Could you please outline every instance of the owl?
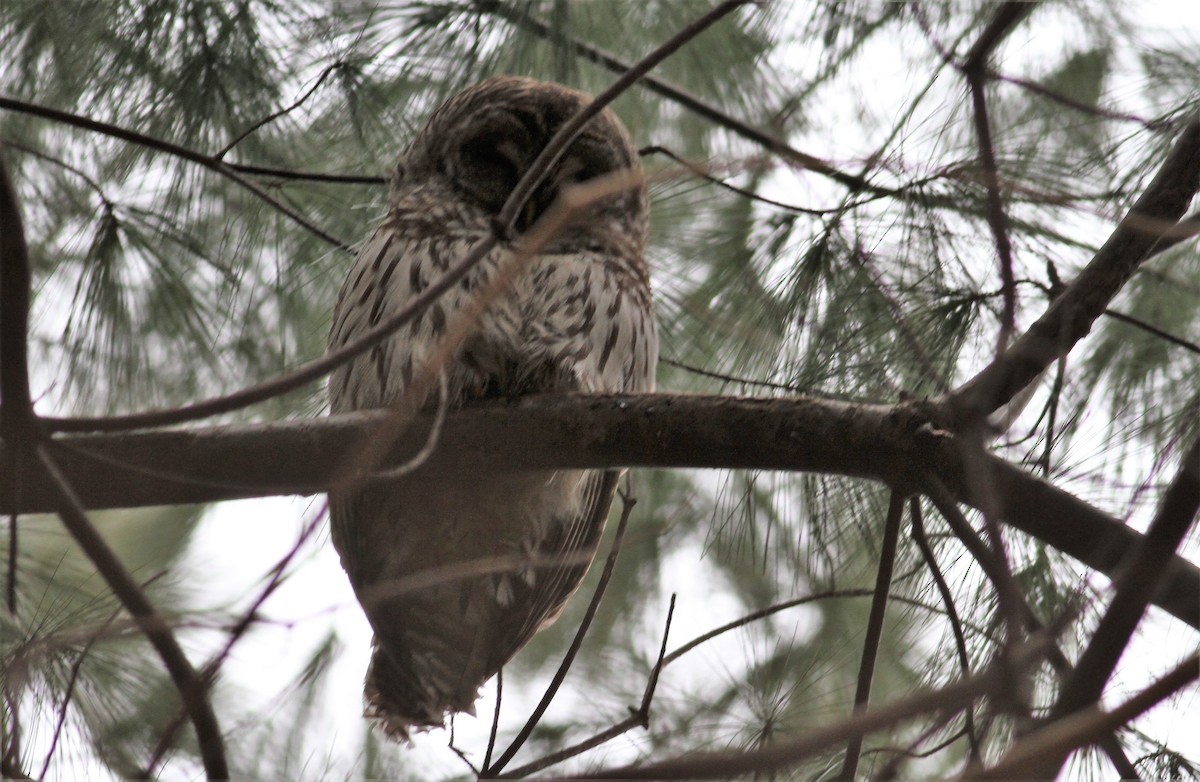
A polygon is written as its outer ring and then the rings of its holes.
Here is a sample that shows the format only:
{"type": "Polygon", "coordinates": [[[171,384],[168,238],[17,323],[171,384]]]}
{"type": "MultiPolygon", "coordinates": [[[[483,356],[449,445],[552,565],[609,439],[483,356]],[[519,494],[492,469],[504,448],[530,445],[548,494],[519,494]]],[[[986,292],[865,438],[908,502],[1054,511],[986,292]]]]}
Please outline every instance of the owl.
{"type": "MultiPolygon", "coordinates": [[[[595,553],[616,488],[617,472],[565,470],[531,472],[444,470],[438,474],[365,483],[331,496],[331,538],[375,635],[365,686],[366,712],[394,739],[444,724],[447,713],[472,712],[479,690],[537,631],[553,622],[581,581],[595,553]]],[[[615,172],[633,172],[637,185],[593,203],[498,289],[480,315],[477,301],[513,259],[514,243],[503,239],[471,272],[406,327],[331,375],[329,386],[332,413],[390,406],[412,390],[426,408],[544,392],[639,392],[653,390],[658,347],[644,249],[648,227],[648,203],[638,155],[623,124],[607,109],[589,122],[532,196],[518,223],[518,232],[529,228],[567,186],[615,172]],[[449,329],[473,312],[470,328],[449,357],[441,347],[449,329]]],[[[400,157],[393,176],[387,214],[360,249],[335,305],[328,347],[333,351],[392,315],[496,230],[496,216],[521,176],[563,123],[590,101],[589,96],[564,86],[524,78],[496,77],[467,88],[437,107],[400,157]]]]}

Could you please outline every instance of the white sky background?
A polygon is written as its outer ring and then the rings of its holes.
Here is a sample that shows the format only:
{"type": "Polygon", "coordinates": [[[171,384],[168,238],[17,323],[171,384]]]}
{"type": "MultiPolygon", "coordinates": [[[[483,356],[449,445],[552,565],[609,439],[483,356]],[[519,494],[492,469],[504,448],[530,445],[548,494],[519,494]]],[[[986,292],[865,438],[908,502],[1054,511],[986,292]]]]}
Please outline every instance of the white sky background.
{"type": "MultiPolygon", "coordinates": [[[[343,646],[327,680],[324,713],[312,735],[307,778],[320,778],[329,751],[343,756],[336,768],[347,769],[363,738],[361,687],[369,653],[370,632],[323,528],[301,553],[295,572],[263,608],[264,621],[236,646],[222,673],[228,692],[240,692],[261,703],[261,719],[286,718],[294,704],[277,702],[278,695],[296,676],[332,628],[343,646]]],[[[304,522],[323,504],[322,498],[280,498],[219,504],[208,513],[189,552],[181,580],[202,590],[202,607],[221,606],[236,610],[256,595],[269,568],[291,548],[304,522]]],[[[922,86],[928,70],[904,67],[908,59],[927,56],[916,39],[878,39],[862,53],[853,74],[874,73],[875,81],[844,92],[841,103],[827,106],[821,123],[845,117],[844,128],[858,128],[857,114],[863,105],[885,120],[899,115],[911,94],[922,86]]],[[[666,560],[663,582],[680,591],[669,648],[743,614],[745,608],[696,566],[703,553],[697,549],[680,551],[666,560]]],[[[1134,692],[1196,647],[1196,633],[1154,609],[1125,657],[1112,685],[1113,693],[1134,692]]],[[[1052,9],[1041,9],[1035,25],[1022,25],[1005,48],[998,68],[1013,75],[1038,78],[1040,62],[1054,62],[1064,43],[1077,36],[1052,9]]],[[[695,653],[692,660],[667,669],[658,696],[669,698],[741,666],[755,653],[753,629],[744,635],[732,634],[695,653]]],[[[1194,686],[1182,699],[1168,702],[1139,724],[1148,732],[1182,749],[1200,732],[1200,717],[1194,686]]],[[[1165,0],[1139,3],[1138,17],[1153,41],[1158,36],[1200,42],[1200,13],[1181,12],[1185,4],[1165,0]]],[[[768,197],[809,206],[830,203],[837,191],[815,178],[781,168],[769,181],[768,197]]],[[[793,140],[797,147],[840,164],[857,160],[878,141],[816,130],[793,140]]],[[[444,748],[449,734],[438,730],[418,739],[418,750],[433,775],[461,775],[467,768],[444,748]]],[[[964,87],[948,72],[926,102],[933,117],[925,132],[934,133],[943,124],[936,115],[950,111],[963,116],[964,87]]],[[[494,685],[489,684],[478,703],[480,719],[458,718],[459,747],[485,747],[494,685]]],[[[1107,91],[1127,110],[1140,113],[1138,83],[1122,83],[1119,63],[1107,91]]],[[[521,693],[510,688],[504,698],[508,725],[516,714],[527,713],[542,690],[521,693]]],[[[646,647],[657,646],[667,608],[664,594],[651,612],[654,628],[647,627],[646,647]]],[[[588,692],[575,675],[560,692],[558,709],[569,708],[588,692]]],[[[630,758],[642,734],[638,729],[611,743],[612,756],[630,758]]],[[[1083,215],[1074,230],[1088,231],[1093,239],[1111,230],[1111,224],[1083,215]]],[[[803,634],[815,631],[810,616],[800,609],[781,615],[803,634]]],[[[800,43],[779,52],[793,69],[810,54],[800,43]]],[[[919,139],[904,150],[909,164],[920,162],[919,139]]],[[[1186,551],[1194,562],[1198,547],[1194,537],[1186,551]]],[[[165,778],[174,778],[184,770],[168,765],[165,778]]],[[[982,244],[986,264],[991,252],[990,240],[982,244]]],[[[255,713],[251,703],[237,711],[255,713]]],[[[234,728],[226,716],[222,728],[234,728]]],[[[625,715],[614,708],[614,721],[625,715]]]]}

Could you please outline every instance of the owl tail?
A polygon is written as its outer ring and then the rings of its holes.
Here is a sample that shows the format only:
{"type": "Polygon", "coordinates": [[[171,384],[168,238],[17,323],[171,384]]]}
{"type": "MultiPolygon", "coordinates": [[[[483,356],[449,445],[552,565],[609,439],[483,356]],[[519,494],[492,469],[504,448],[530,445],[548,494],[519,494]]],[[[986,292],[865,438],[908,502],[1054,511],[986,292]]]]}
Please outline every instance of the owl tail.
{"type": "Polygon", "coordinates": [[[474,716],[474,697],[478,692],[471,692],[468,699],[457,699],[447,696],[445,689],[421,687],[412,664],[401,664],[376,640],[364,685],[365,717],[374,721],[390,739],[400,742],[409,742],[411,731],[423,732],[444,726],[446,712],[465,712],[474,716]]]}

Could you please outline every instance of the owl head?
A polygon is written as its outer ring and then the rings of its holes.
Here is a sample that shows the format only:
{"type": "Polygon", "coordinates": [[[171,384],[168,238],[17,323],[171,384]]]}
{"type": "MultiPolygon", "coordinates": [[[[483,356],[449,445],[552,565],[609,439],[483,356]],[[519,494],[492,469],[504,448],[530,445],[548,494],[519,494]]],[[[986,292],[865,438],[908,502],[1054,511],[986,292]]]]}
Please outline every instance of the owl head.
{"type": "MultiPolygon", "coordinates": [[[[527,78],[501,76],[482,81],[449,98],[435,110],[400,158],[393,179],[393,200],[430,184],[490,217],[495,216],[528,168],[559,128],[592,99],[590,95],[561,85],[527,78]]],[[[571,229],[575,240],[617,231],[640,251],[644,248],[648,219],[647,197],[639,157],[626,128],[607,108],[590,121],[533,194],[518,221],[518,231],[528,228],[553,202],[564,187],[613,172],[628,170],[635,172],[640,184],[597,202],[586,219],[571,229]]]]}

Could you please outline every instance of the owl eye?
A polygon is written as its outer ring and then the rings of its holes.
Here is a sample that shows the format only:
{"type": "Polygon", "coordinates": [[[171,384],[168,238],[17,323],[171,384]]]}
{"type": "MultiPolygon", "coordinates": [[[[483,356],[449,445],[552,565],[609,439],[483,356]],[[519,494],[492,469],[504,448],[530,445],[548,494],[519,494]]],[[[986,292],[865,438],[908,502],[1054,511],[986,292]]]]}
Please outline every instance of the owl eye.
{"type": "Polygon", "coordinates": [[[471,138],[460,149],[460,158],[463,169],[459,174],[460,183],[468,187],[485,205],[499,208],[515,186],[520,174],[513,144],[503,136],[496,134],[484,134],[471,138]]]}

